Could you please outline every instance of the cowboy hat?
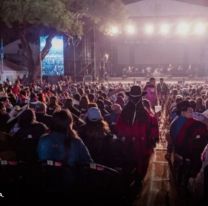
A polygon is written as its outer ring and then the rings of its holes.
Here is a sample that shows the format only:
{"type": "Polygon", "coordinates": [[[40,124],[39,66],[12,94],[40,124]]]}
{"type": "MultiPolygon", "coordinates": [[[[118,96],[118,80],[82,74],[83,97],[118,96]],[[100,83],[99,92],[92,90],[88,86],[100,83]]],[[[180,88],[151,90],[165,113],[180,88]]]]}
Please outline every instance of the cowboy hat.
{"type": "Polygon", "coordinates": [[[141,87],[139,86],[134,85],[136,86],[132,86],[130,90],[130,92],[126,92],[126,95],[130,97],[135,98],[141,97],[147,94],[145,93],[147,92],[142,92],[141,89],[141,87]]]}

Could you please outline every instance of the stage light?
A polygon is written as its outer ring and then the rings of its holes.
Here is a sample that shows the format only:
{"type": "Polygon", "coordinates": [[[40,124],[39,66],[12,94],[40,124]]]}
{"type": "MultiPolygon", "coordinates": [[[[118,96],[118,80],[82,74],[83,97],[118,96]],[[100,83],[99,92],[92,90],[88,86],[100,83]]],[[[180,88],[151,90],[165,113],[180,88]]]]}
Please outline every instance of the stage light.
{"type": "Polygon", "coordinates": [[[185,22],[182,22],[178,24],[177,29],[177,33],[182,36],[187,36],[190,30],[190,25],[189,24],[185,22]]]}
{"type": "Polygon", "coordinates": [[[52,47],[57,50],[62,50],[63,48],[63,39],[57,38],[59,37],[54,37],[52,40],[52,47]]]}
{"type": "Polygon", "coordinates": [[[125,29],[127,33],[128,34],[132,35],[136,33],[136,29],[134,25],[130,24],[128,25],[127,25],[125,29]]]}
{"type": "Polygon", "coordinates": [[[154,32],[154,25],[152,24],[147,24],[146,26],[145,24],[144,30],[145,34],[150,35],[152,35],[154,32]]]}
{"type": "Polygon", "coordinates": [[[107,61],[108,61],[109,57],[109,54],[107,53],[106,52],[104,56],[107,61]]]}
{"type": "Polygon", "coordinates": [[[163,24],[161,24],[160,27],[160,34],[163,35],[168,35],[170,32],[170,25],[165,23],[163,24]]]}
{"type": "Polygon", "coordinates": [[[204,23],[200,22],[196,24],[194,28],[194,34],[199,35],[204,35],[206,32],[206,25],[204,23]]]}
{"type": "Polygon", "coordinates": [[[115,26],[111,26],[109,29],[108,34],[112,36],[115,36],[119,34],[119,28],[118,27],[114,25],[115,26]]]}

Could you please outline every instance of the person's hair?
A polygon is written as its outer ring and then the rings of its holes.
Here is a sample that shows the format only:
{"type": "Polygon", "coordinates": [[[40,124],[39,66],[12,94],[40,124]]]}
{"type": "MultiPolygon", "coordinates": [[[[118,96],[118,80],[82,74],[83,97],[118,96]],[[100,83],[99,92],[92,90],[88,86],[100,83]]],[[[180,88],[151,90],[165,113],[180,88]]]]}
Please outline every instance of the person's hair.
{"type": "Polygon", "coordinates": [[[196,100],[196,101],[197,106],[200,102],[200,105],[203,105],[203,101],[202,97],[198,97],[196,100]]]}
{"type": "Polygon", "coordinates": [[[90,93],[89,95],[88,93],[88,97],[90,102],[94,102],[95,98],[94,94],[90,93]]]}
{"type": "Polygon", "coordinates": [[[98,108],[102,111],[105,107],[104,102],[101,100],[97,100],[97,102],[96,102],[98,106],[98,108]]]}
{"type": "Polygon", "coordinates": [[[36,96],[38,96],[38,100],[42,102],[44,102],[45,101],[43,93],[40,93],[36,96]]]}
{"type": "Polygon", "coordinates": [[[38,103],[35,107],[35,112],[38,113],[44,113],[45,114],[47,110],[47,105],[41,102],[42,103],[38,103]]]}
{"type": "Polygon", "coordinates": [[[205,106],[207,110],[208,108],[208,99],[205,100],[205,106]]]}
{"type": "Polygon", "coordinates": [[[88,109],[86,108],[88,108],[89,100],[87,96],[82,96],[80,102],[79,106],[82,108],[88,109]]]}
{"type": "Polygon", "coordinates": [[[84,95],[84,92],[82,88],[78,88],[78,92],[81,96],[84,95]]]}
{"type": "Polygon", "coordinates": [[[50,98],[50,102],[49,103],[53,105],[57,105],[58,104],[57,101],[58,101],[56,96],[51,96],[50,98]]]}
{"type": "Polygon", "coordinates": [[[194,100],[190,100],[190,105],[193,109],[195,112],[196,108],[196,102],[194,100]]]}
{"type": "Polygon", "coordinates": [[[154,114],[154,112],[151,106],[151,102],[147,99],[143,99],[143,104],[145,109],[152,114],[154,114]]]}
{"type": "Polygon", "coordinates": [[[67,98],[64,103],[64,108],[66,109],[70,109],[72,107],[73,101],[71,98],[67,98]]]}
{"type": "Polygon", "coordinates": [[[128,125],[132,125],[133,124],[134,116],[136,113],[135,120],[136,121],[146,121],[148,118],[148,113],[144,107],[142,102],[142,98],[138,97],[136,98],[130,98],[129,101],[123,109],[122,114],[121,112],[121,117],[124,122],[128,125]]]}
{"type": "Polygon", "coordinates": [[[180,115],[181,113],[181,112],[189,110],[187,109],[191,107],[191,103],[189,101],[185,100],[186,101],[183,101],[177,104],[177,114],[180,115]]]}
{"type": "Polygon", "coordinates": [[[5,107],[3,103],[1,101],[0,104],[0,111],[4,109],[5,109],[5,107]]]}
{"type": "Polygon", "coordinates": [[[53,118],[52,131],[65,134],[68,134],[70,138],[78,138],[78,136],[76,132],[73,128],[73,118],[71,112],[67,109],[66,109],[56,112],[53,114],[53,118]]]}
{"type": "Polygon", "coordinates": [[[27,127],[36,120],[36,117],[34,111],[32,109],[28,109],[26,110],[19,116],[18,123],[21,128],[25,128],[27,127]]]}
{"type": "Polygon", "coordinates": [[[95,122],[89,121],[87,118],[86,121],[86,127],[87,129],[85,133],[87,137],[95,138],[99,138],[104,136],[110,133],[110,129],[108,123],[106,121],[102,120],[100,120],[95,122]]]}
{"type": "Polygon", "coordinates": [[[77,93],[73,95],[73,98],[78,101],[80,101],[81,97],[79,93],[77,93]]]}
{"type": "Polygon", "coordinates": [[[98,107],[99,106],[95,103],[89,103],[88,106],[88,108],[94,107],[98,107]]]}
{"type": "Polygon", "coordinates": [[[20,93],[21,95],[26,96],[26,94],[27,94],[25,90],[21,90],[20,93]]]}

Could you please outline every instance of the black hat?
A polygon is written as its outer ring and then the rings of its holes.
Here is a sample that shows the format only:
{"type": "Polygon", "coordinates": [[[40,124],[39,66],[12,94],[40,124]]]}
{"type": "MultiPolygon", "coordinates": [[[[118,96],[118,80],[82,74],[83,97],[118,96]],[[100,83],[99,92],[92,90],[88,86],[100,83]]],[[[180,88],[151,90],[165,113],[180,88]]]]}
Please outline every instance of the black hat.
{"type": "Polygon", "coordinates": [[[126,92],[126,95],[130,97],[135,98],[141,97],[147,94],[145,93],[147,92],[143,92],[142,93],[141,88],[140,86],[132,86],[130,90],[130,92],[126,92]]]}

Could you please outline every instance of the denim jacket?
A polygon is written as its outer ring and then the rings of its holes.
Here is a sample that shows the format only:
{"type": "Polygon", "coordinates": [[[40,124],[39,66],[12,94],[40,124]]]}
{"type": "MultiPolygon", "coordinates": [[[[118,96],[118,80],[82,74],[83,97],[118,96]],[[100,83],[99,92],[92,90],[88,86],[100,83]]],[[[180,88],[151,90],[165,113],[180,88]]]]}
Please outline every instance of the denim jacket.
{"type": "Polygon", "coordinates": [[[65,138],[70,138],[67,135],[61,133],[55,132],[50,133],[50,134],[40,138],[38,145],[38,154],[39,160],[43,161],[46,160],[60,161],[65,163],[70,166],[73,166],[87,164],[93,161],[92,160],[92,159],[87,148],[81,139],[79,139],[71,138],[71,140],[70,144],[68,148],[64,145],[65,138]]]}

